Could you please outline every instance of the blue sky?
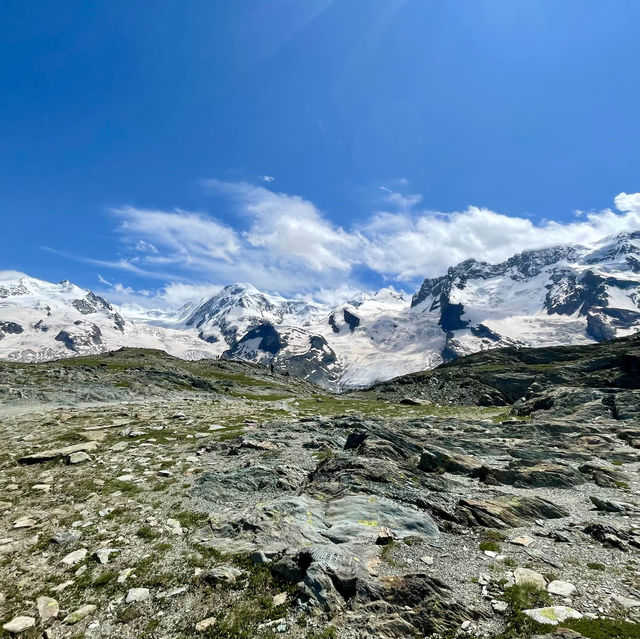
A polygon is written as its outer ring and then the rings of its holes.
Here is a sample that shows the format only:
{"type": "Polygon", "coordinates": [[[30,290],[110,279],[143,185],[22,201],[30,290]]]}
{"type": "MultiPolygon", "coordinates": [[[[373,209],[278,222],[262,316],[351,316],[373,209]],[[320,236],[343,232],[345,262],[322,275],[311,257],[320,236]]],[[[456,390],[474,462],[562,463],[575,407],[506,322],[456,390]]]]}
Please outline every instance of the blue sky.
{"type": "Polygon", "coordinates": [[[391,284],[410,290],[421,280],[468,256],[495,262],[521,249],[563,241],[590,241],[640,224],[640,117],[640,3],[635,0],[456,0],[260,0],[100,2],[4,0],[0,5],[0,154],[1,268],[20,270],[51,281],[67,278],[121,301],[145,298],[165,304],[241,279],[273,292],[316,295],[391,284]]]}

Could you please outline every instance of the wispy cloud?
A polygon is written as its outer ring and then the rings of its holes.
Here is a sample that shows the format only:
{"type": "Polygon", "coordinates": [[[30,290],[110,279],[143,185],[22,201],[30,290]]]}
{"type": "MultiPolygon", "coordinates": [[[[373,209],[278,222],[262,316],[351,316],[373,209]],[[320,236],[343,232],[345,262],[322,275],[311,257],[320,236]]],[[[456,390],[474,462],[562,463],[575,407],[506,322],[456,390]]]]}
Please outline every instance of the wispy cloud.
{"type": "MultiPolygon", "coordinates": [[[[550,221],[535,225],[528,217],[508,216],[488,209],[471,206],[462,211],[444,212],[417,210],[423,198],[418,194],[406,194],[407,183],[396,181],[380,188],[382,210],[375,211],[362,224],[345,228],[334,222],[311,202],[301,197],[242,182],[207,180],[206,187],[232,204],[239,220],[236,229],[209,214],[178,209],[166,211],[125,206],[114,211],[125,257],[109,261],[66,255],[94,265],[161,280],[166,284],[151,297],[166,305],[174,305],[229,283],[247,281],[269,292],[334,300],[352,295],[354,290],[367,286],[362,274],[372,274],[381,281],[404,284],[410,289],[422,279],[443,273],[447,267],[468,258],[494,262],[501,261],[520,251],[565,243],[592,244],[604,237],[621,232],[640,229],[640,194],[619,194],[614,200],[617,210],[582,212],[565,223],[550,221]]],[[[133,294],[124,287],[120,294],[133,294]]]]}

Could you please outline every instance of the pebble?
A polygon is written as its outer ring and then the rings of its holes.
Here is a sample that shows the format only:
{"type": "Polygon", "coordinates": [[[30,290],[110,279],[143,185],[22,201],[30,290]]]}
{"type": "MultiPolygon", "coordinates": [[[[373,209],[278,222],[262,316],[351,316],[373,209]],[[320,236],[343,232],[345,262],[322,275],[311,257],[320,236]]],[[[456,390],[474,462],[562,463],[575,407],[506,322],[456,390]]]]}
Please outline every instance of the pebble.
{"type": "Polygon", "coordinates": [[[60,545],[73,545],[79,541],[82,535],[82,532],[75,530],[70,531],[60,531],[52,537],[52,541],[60,545]]]}
{"type": "Polygon", "coordinates": [[[115,548],[102,548],[95,552],[95,555],[101,564],[107,564],[109,560],[110,555],[119,551],[115,548]]]}
{"type": "Polygon", "coordinates": [[[88,551],[86,548],[84,548],[72,552],[66,555],[61,561],[64,565],[73,566],[79,563],[85,559],[87,555],[88,551]]]}
{"type": "Polygon", "coordinates": [[[88,461],[91,461],[91,457],[85,452],[76,452],[69,455],[68,459],[68,463],[73,465],[88,461]]]}
{"type": "Polygon", "coordinates": [[[199,632],[203,632],[215,624],[217,618],[213,617],[208,618],[204,619],[197,623],[194,629],[199,632]]]}
{"type": "Polygon", "coordinates": [[[92,614],[97,610],[97,606],[92,604],[86,604],[71,613],[64,618],[64,623],[70,624],[74,624],[84,619],[92,614]]]}
{"type": "Polygon", "coordinates": [[[431,556],[426,555],[422,557],[421,556],[421,561],[427,565],[433,565],[434,561],[434,558],[431,556]]]}
{"type": "Polygon", "coordinates": [[[117,581],[119,583],[124,583],[134,570],[131,568],[126,568],[121,571],[118,576],[117,581]]]}
{"type": "Polygon", "coordinates": [[[273,605],[275,606],[279,606],[284,604],[287,600],[287,594],[288,593],[284,592],[278,594],[273,597],[273,605]]]}
{"type": "Polygon", "coordinates": [[[145,588],[131,588],[127,593],[125,601],[127,604],[137,602],[141,602],[147,599],[150,595],[149,589],[145,588]]]}
{"type": "Polygon", "coordinates": [[[2,626],[4,630],[12,634],[17,634],[31,628],[35,625],[35,618],[27,616],[17,616],[10,621],[6,623],[2,626]]]}
{"type": "Polygon", "coordinates": [[[516,537],[509,540],[511,544],[527,547],[531,545],[535,541],[532,537],[526,536],[519,536],[521,537],[516,537]]]}
{"type": "Polygon", "coordinates": [[[37,525],[37,520],[27,516],[24,516],[14,521],[13,527],[16,529],[29,528],[33,527],[37,525]]]}
{"type": "Polygon", "coordinates": [[[548,592],[552,594],[560,596],[567,597],[571,596],[576,589],[575,585],[565,581],[559,580],[553,580],[547,587],[548,592]]]}
{"type": "Polygon", "coordinates": [[[169,529],[169,532],[173,535],[179,536],[183,534],[183,529],[179,521],[175,519],[169,518],[166,523],[169,529]]]}
{"type": "Polygon", "coordinates": [[[36,602],[39,615],[42,623],[46,623],[49,620],[58,616],[59,612],[59,605],[57,600],[46,596],[40,596],[36,602]]]}
{"type": "Polygon", "coordinates": [[[34,484],[32,487],[33,490],[36,490],[42,492],[49,492],[51,488],[51,484],[34,484]]]}
{"type": "Polygon", "coordinates": [[[492,607],[493,611],[499,614],[503,614],[507,611],[508,607],[508,606],[507,602],[496,600],[492,602],[492,607]]]}

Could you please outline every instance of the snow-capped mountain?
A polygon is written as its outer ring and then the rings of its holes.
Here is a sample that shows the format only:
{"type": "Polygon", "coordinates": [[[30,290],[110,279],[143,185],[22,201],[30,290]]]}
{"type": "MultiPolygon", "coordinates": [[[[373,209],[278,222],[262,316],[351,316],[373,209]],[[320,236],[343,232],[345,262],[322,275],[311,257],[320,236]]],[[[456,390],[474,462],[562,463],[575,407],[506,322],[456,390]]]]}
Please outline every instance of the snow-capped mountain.
{"type": "Polygon", "coordinates": [[[99,353],[127,346],[164,349],[171,354],[188,359],[216,356],[207,349],[207,344],[199,340],[195,332],[158,327],[139,322],[134,323],[124,318],[118,309],[101,297],[66,281],[54,284],[13,271],[0,271],[0,359],[28,362],[99,353]]]}
{"type": "Polygon", "coordinates": [[[450,269],[445,276],[426,280],[412,300],[412,308],[426,315],[437,315],[439,324],[446,335],[446,344],[442,353],[444,360],[479,350],[507,345],[534,346],[583,343],[620,337],[640,330],[640,232],[622,234],[604,241],[593,248],[573,245],[523,252],[496,266],[470,259],[450,269]]]}
{"type": "Polygon", "coordinates": [[[52,284],[13,272],[0,272],[0,358],[32,361],[100,352],[124,346],[156,347],[183,358],[220,357],[241,359],[258,363],[335,388],[361,387],[402,374],[430,368],[465,353],[508,345],[525,346],[586,343],[626,335],[640,330],[640,231],[615,236],[590,247],[571,245],[528,251],[494,265],[470,259],[450,268],[444,276],[426,280],[412,298],[388,288],[371,295],[363,293],[336,307],[268,295],[247,284],[233,284],[208,299],[196,300],[173,312],[118,309],[101,297],[67,282],[52,284]]]}

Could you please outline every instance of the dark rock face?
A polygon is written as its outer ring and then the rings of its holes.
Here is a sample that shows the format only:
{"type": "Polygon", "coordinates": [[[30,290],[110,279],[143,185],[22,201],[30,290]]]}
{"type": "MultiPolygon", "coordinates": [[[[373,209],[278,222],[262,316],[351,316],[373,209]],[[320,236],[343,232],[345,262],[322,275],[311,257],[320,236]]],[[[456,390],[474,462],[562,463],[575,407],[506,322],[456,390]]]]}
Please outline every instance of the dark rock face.
{"type": "Polygon", "coordinates": [[[111,311],[113,310],[112,306],[103,298],[90,291],[85,298],[73,300],[72,304],[78,311],[84,315],[94,313],[100,310],[111,311]]]}
{"type": "Polygon", "coordinates": [[[24,331],[23,327],[19,324],[15,322],[0,322],[0,332],[6,334],[20,334],[24,331]]]}
{"type": "Polygon", "coordinates": [[[441,300],[441,316],[439,322],[440,325],[444,331],[452,331],[464,328],[469,324],[469,320],[463,320],[464,308],[462,304],[452,304],[447,301],[449,300],[441,300]]]}
{"type": "Polygon", "coordinates": [[[597,341],[603,341],[615,338],[617,329],[624,329],[636,325],[640,326],[640,311],[593,306],[589,310],[587,314],[587,334],[597,341]]]}
{"type": "Polygon", "coordinates": [[[199,339],[200,339],[208,343],[214,343],[218,342],[218,338],[212,335],[208,335],[208,336],[203,333],[203,331],[200,331],[198,335],[199,339]]]}
{"type": "MultiPolygon", "coordinates": [[[[345,308],[342,311],[343,318],[349,329],[352,332],[359,326],[361,322],[360,318],[345,308]]],[[[332,313],[328,318],[328,322],[332,329],[333,333],[340,333],[340,327],[336,318],[336,314],[332,313]]]]}
{"type": "Polygon", "coordinates": [[[581,315],[585,315],[592,306],[607,306],[608,298],[606,291],[607,279],[595,274],[591,271],[587,271],[578,279],[575,274],[559,270],[552,274],[552,282],[556,285],[562,284],[565,288],[563,296],[557,299],[553,298],[550,290],[546,297],[544,306],[549,314],[558,314],[569,315],[579,311],[581,315]]]}
{"type": "Polygon", "coordinates": [[[343,316],[345,321],[349,327],[350,331],[353,332],[360,324],[360,318],[350,312],[346,308],[343,311],[343,316]]]}
{"type": "Polygon", "coordinates": [[[479,324],[475,327],[471,327],[470,329],[473,335],[477,337],[490,340],[495,342],[499,342],[501,340],[501,336],[497,333],[486,326],[482,324],[479,324]]]}
{"type": "Polygon", "coordinates": [[[89,324],[85,332],[73,333],[66,331],[61,331],[56,335],[55,340],[63,343],[68,349],[78,353],[87,348],[94,346],[102,345],[102,334],[100,328],[94,324],[89,324]]]}
{"type": "Polygon", "coordinates": [[[114,327],[118,330],[124,333],[125,326],[125,322],[123,318],[117,313],[115,313],[113,318],[114,320],[114,327]]]}
{"type": "Polygon", "coordinates": [[[247,332],[239,341],[237,346],[240,346],[251,340],[259,339],[258,349],[265,352],[270,353],[274,355],[280,351],[286,344],[285,342],[273,325],[264,323],[257,326],[247,332]]]}

